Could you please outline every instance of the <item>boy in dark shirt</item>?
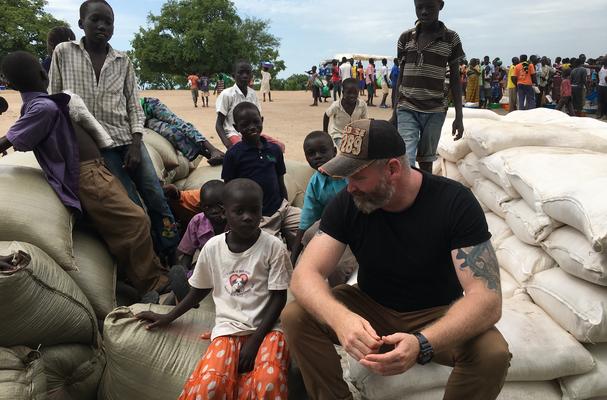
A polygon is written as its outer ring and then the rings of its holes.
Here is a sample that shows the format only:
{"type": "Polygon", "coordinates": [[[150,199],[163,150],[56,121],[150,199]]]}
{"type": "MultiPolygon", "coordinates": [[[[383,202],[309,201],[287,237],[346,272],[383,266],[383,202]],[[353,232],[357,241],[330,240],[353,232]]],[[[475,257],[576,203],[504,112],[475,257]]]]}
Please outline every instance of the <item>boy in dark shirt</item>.
{"type": "Polygon", "coordinates": [[[269,233],[276,235],[281,232],[285,238],[290,249],[297,233],[301,210],[299,208],[290,206],[284,179],[286,168],[282,152],[279,146],[269,142],[261,136],[263,129],[263,119],[255,103],[243,102],[236,106],[233,112],[236,130],[242,134],[243,140],[230,148],[225,156],[222,173],[222,179],[227,183],[231,180],[238,178],[247,178],[256,182],[262,187],[264,194],[262,212],[263,216],[260,227],[269,233]]]}
{"type": "Polygon", "coordinates": [[[25,52],[14,52],[5,57],[1,69],[15,90],[20,90],[23,100],[21,116],[4,138],[0,138],[0,152],[12,147],[19,151],[33,151],[51,186],[65,205],[79,215],[85,212],[108,245],[111,254],[116,257],[120,266],[126,270],[127,277],[138,291],[145,301],[157,302],[158,293],[168,287],[168,279],[153,249],[148,219],[143,210],[132,202],[120,182],[106,169],[99,150],[92,137],[79,126],[71,124],[68,108],[70,97],[64,93],[47,95],[48,77],[43,68],[35,57],[25,52]]]}

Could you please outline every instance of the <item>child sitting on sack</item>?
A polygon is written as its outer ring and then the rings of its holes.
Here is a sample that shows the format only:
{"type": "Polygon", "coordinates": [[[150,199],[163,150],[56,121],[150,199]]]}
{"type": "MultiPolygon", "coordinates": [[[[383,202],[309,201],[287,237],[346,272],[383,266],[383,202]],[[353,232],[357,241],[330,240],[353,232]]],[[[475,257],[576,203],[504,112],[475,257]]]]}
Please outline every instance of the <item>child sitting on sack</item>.
{"type": "Polygon", "coordinates": [[[125,189],[106,167],[97,145],[90,135],[79,126],[71,123],[68,106],[70,96],[63,93],[47,95],[48,76],[37,59],[28,52],[14,52],[4,58],[1,70],[13,88],[21,92],[23,102],[22,115],[10,129],[5,137],[0,138],[0,153],[13,146],[18,151],[33,151],[49,183],[63,204],[79,216],[84,210],[108,246],[111,254],[117,259],[119,265],[126,270],[127,277],[143,298],[143,302],[157,302],[160,292],[167,291],[169,281],[161,264],[154,252],[149,221],[144,211],[130,200],[125,189]]]}
{"type": "Polygon", "coordinates": [[[189,283],[191,288],[186,298],[167,314],[148,312],[139,313],[135,318],[148,321],[146,329],[163,328],[199,303],[211,292],[216,310],[215,325],[212,332],[212,341],[184,386],[179,400],[220,398],[237,399],[287,399],[287,374],[289,355],[283,334],[278,325],[278,318],[286,303],[292,269],[287,251],[281,241],[260,229],[258,221],[262,218],[262,201],[264,194],[259,185],[249,179],[236,179],[226,184],[223,199],[226,217],[230,230],[209,240],[202,250],[189,283]]]}
{"type": "MultiPolygon", "coordinates": [[[[309,181],[304,198],[304,206],[301,212],[300,224],[291,254],[291,261],[294,266],[304,246],[319,229],[319,222],[325,208],[336,195],[347,187],[347,180],[333,178],[318,172],[318,168],[336,156],[337,150],[331,137],[326,132],[314,131],[306,136],[303,147],[307,162],[316,171],[309,181]]],[[[358,266],[349,248],[340,261],[340,269],[328,278],[331,286],[336,286],[345,282],[358,266]]],[[[348,96],[349,85],[346,79],[345,84],[346,94],[343,96],[348,96]]]]}
{"type": "Polygon", "coordinates": [[[279,146],[266,140],[262,135],[263,127],[263,119],[256,105],[248,102],[242,102],[235,107],[234,112],[235,127],[242,135],[242,141],[234,145],[227,151],[224,161],[222,173],[222,179],[227,183],[237,178],[248,178],[259,184],[263,191],[263,200],[262,217],[259,222],[262,229],[273,235],[282,234],[287,242],[288,247],[292,248],[293,241],[296,235],[300,217],[301,210],[290,205],[284,180],[286,169],[282,152],[279,146]]]}

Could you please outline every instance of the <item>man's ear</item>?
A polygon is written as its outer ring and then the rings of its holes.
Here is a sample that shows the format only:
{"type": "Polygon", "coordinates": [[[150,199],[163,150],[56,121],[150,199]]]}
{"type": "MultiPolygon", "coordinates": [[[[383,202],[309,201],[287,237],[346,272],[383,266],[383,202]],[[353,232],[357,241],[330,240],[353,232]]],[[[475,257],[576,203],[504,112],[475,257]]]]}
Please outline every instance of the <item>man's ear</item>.
{"type": "Polygon", "coordinates": [[[79,19],[78,21],[78,25],[80,29],[84,30],[83,23],[82,19],[79,19]]]}
{"type": "Polygon", "coordinates": [[[440,7],[439,10],[443,10],[444,5],[444,1],[441,1],[440,7]]]}

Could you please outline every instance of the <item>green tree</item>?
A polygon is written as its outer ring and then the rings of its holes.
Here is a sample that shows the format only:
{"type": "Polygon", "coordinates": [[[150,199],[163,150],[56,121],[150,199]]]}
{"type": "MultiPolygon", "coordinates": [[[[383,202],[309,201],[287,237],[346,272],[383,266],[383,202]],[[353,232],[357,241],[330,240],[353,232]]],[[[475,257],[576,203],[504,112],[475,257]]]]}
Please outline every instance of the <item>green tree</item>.
{"type": "Polygon", "coordinates": [[[308,79],[308,75],[302,74],[295,74],[288,77],[285,81],[284,86],[284,90],[294,91],[301,90],[305,90],[307,85],[308,79]]]}
{"type": "Polygon", "coordinates": [[[52,15],[43,10],[47,2],[44,0],[0,0],[0,60],[7,54],[14,51],[23,50],[30,52],[42,59],[46,56],[46,38],[49,30],[57,26],[70,26],[64,21],[55,19],[52,15]]]}
{"type": "Polygon", "coordinates": [[[169,0],[162,7],[160,15],[148,15],[148,27],[141,27],[132,42],[134,57],[137,61],[142,83],[153,83],[158,77],[169,76],[182,76],[180,83],[185,85],[185,77],[192,72],[204,72],[211,74],[222,72],[231,72],[234,62],[240,59],[246,59],[256,66],[261,61],[273,61],[276,66],[273,70],[274,75],[285,68],[284,62],[279,59],[278,47],[281,41],[268,32],[269,21],[252,18],[240,18],[232,1],[226,0],[169,0]]]}

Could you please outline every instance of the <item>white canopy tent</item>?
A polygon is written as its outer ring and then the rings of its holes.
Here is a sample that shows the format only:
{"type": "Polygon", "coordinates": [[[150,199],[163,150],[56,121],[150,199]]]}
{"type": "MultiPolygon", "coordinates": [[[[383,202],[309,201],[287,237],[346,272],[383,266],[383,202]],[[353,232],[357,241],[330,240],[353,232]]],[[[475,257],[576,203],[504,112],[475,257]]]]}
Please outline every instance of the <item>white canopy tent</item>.
{"type": "Polygon", "coordinates": [[[392,61],[396,56],[376,55],[367,54],[359,53],[342,53],[340,54],[336,54],[332,59],[326,59],[321,61],[321,65],[328,63],[335,59],[339,61],[344,57],[349,60],[349,59],[353,59],[356,61],[367,61],[372,58],[376,61],[386,58],[388,61],[392,61]]]}

